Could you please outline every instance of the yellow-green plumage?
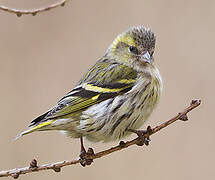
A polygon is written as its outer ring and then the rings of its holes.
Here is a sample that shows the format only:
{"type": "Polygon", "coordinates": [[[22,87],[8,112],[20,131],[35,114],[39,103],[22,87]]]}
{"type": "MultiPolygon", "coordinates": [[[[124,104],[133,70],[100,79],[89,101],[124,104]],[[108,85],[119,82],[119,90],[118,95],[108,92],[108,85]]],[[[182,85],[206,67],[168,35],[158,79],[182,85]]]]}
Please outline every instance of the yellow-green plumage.
{"type": "Polygon", "coordinates": [[[155,64],[153,56],[155,45],[155,37],[151,30],[139,25],[138,27],[133,27],[118,36],[108,49],[105,55],[83,76],[74,89],[61,99],[55,107],[46,113],[42,115],[33,121],[29,129],[21,134],[22,135],[30,133],[34,131],[57,130],[61,130],[65,131],[67,135],[76,138],[84,136],[92,141],[103,141],[105,142],[120,139],[130,134],[128,129],[136,129],[141,127],[147,119],[155,107],[159,99],[162,88],[162,83],[160,74],[155,64]]]}

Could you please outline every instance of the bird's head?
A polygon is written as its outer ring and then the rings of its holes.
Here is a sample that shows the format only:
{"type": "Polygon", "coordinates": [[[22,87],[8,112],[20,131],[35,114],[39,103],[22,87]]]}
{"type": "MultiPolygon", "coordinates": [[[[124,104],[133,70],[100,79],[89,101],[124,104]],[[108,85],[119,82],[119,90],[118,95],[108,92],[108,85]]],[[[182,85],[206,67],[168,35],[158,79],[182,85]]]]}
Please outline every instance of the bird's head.
{"type": "Polygon", "coordinates": [[[118,35],[117,37],[110,46],[107,51],[106,55],[113,59],[119,63],[121,63],[131,67],[141,72],[143,68],[153,65],[154,62],[153,55],[155,47],[155,42],[156,38],[154,34],[149,28],[145,28],[144,26],[136,26],[130,28],[126,31],[118,35]]]}

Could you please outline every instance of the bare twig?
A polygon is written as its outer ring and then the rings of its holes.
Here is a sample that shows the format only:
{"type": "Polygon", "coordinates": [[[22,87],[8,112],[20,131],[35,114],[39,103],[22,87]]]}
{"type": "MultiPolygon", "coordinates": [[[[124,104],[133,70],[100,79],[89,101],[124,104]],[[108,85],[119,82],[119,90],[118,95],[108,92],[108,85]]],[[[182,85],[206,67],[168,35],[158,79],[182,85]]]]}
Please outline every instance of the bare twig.
{"type": "Polygon", "coordinates": [[[1,10],[11,13],[15,14],[19,17],[23,16],[21,15],[26,15],[30,14],[34,16],[39,13],[42,12],[50,10],[60,6],[64,6],[65,4],[68,0],[60,0],[60,1],[50,5],[49,6],[36,9],[27,10],[23,10],[12,8],[11,8],[4,6],[0,5],[0,10],[1,10]]]}
{"type": "MultiPolygon", "coordinates": [[[[77,164],[82,162],[85,160],[77,159],[79,160],[63,161],[49,164],[41,165],[37,165],[37,161],[35,159],[31,162],[29,167],[19,168],[14,169],[0,172],[0,177],[6,177],[11,176],[14,178],[18,178],[20,174],[24,174],[34,172],[51,169],[55,171],[56,172],[60,172],[60,171],[62,167],[77,164]]],[[[171,124],[178,120],[186,121],[188,118],[187,113],[197,107],[201,104],[201,100],[192,100],[191,104],[183,111],[169,120],[156,127],[152,129],[149,126],[144,136],[147,138],[153,134],[157,133],[157,132],[171,124]]],[[[138,144],[141,139],[139,137],[136,138],[130,141],[125,142],[121,141],[119,145],[112,147],[108,149],[94,154],[94,153],[88,156],[88,158],[92,160],[95,159],[105,156],[112,153],[116,151],[119,151],[128,147],[132,145],[138,144]]]]}

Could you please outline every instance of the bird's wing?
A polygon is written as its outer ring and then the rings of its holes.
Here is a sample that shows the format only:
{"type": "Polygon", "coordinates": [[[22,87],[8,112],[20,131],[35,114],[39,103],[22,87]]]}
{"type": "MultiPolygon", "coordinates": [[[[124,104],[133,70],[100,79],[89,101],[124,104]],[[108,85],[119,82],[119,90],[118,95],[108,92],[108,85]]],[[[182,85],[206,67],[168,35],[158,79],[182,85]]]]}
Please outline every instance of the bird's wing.
{"type": "Polygon", "coordinates": [[[109,62],[109,60],[104,59],[97,62],[81,79],[76,87],[62,98],[53,109],[32,121],[30,126],[39,124],[48,120],[64,117],[65,116],[85,109],[95,104],[128,92],[133,86],[135,84],[137,75],[135,71],[127,66],[109,62]]]}

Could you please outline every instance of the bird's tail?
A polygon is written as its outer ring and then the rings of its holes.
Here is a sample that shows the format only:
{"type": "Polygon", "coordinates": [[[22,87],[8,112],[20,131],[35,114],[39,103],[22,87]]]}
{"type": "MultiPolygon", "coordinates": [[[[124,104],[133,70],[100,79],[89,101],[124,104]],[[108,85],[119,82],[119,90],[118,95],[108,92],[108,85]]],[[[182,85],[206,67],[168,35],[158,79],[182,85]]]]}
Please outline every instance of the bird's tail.
{"type": "Polygon", "coordinates": [[[39,124],[29,128],[30,129],[28,129],[24,131],[14,138],[14,140],[16,140],[21,137],[27,134],[29,134],[35,131],[36,131],[40,130],[45,127],[52,124],[55,120],[51,120],[47,121],[40,123],[39,124]]]}

